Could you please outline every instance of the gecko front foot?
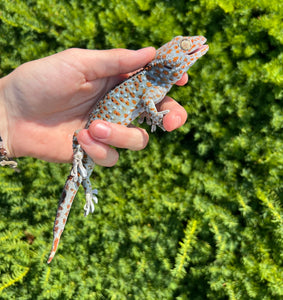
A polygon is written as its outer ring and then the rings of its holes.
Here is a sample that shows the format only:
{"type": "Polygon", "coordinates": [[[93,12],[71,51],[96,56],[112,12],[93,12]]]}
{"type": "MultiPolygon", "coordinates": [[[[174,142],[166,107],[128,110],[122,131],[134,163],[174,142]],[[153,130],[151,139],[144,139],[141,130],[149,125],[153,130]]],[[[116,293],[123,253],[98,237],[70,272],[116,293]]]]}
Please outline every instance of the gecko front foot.
{"type": "Polygon", "coordinates": [[[156,126],[160,127],[164,132],[165,130],[165,128],[163,126],[163,121],[164,115],[165,115],[170,111],[168,110],[163,110],[165,111],[158,112],[150,116],[151,120],[151,132],[157,131],[156,130],[156,126]]]}
{"type": "Polygon", "coordinates": [[[156,126],[160,127],[163,131],[166,131],[163,125],[163,121],[164,115],[165,115],[170,111],[168,110],[163,110],[165,111],[157,112],[143,112],[140,116],[138,123],[141,124],[145,121],[143,120],[146,119],[146,121],[147,125],[151,125],[151,132],[157,131],[156,130],[156,126]]]}

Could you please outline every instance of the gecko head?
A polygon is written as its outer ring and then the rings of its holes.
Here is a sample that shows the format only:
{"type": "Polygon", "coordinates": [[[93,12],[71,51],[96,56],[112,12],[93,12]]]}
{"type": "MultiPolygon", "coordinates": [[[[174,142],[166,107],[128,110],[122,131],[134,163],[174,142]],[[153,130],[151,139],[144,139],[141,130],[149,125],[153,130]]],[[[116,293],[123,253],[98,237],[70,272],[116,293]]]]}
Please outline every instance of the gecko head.
{"type": "Polygon", "coordinates": [[[205,55],[209,48],[209,46],[205,44],[206,42],[206,38],[202,36],[177,36],[169,42],[157,50],[156,59],[158,61],[163,61],[164,68],[171,69],[175,74],[177,70],[180,74],[186,72],[201,56],[205,55]]]}
{"type": "Polygon", "coordinates": [[[206,42],[206,38],[202,36],[195,36],[191,37],[181,37],[175,42],[178,46],[180,51],[182,51],[182,54],[189,57],[191,61],[195,61],[202,56],[208,51],[209,47],[209,46],[205,44],[206,42]]]}

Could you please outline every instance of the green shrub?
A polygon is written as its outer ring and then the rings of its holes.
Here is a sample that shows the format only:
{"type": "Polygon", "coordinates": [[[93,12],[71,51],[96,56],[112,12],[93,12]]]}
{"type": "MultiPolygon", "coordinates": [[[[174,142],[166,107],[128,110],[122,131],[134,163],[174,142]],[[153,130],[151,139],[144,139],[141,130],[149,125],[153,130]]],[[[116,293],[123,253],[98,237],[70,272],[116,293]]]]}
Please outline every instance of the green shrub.
{"type": "Polygon", "coordinates": [[[19,159],[20,174],[8,169],[1,169],[0,212],[0,299],[279,299],[283,296],[282,269],[283,237],[282,210],[283,188],[283,60],[282,1],[259,0],[242,2],[231,0],[173,1],[142,0],[108,1],[74,0],[70,1],[16,0],[1,0],[0,5],[0,77],[5,75],[22,63],[72,47],[103,49],[117,47],[138,48],[151,45],[158,47],[176,35],[205,35],[211,50],[189,72],[190,79],[187,87],[174,87],[170,95],[184,105],[188,113],[188,120],[185,126],[175,132],[151,134],[149,146],[141,152],[121,151],[119,163],[113,168],[96,167],[94,184],[99,190],[99,202],[94,215],[84,218],[82,212],[84,196],[81,190],[73,207],[57,254],[51,265],[46,264],[52,240],[52,228],[59,196],[69,169],[69,165],[56,165],[29,158],[19,159]]]}

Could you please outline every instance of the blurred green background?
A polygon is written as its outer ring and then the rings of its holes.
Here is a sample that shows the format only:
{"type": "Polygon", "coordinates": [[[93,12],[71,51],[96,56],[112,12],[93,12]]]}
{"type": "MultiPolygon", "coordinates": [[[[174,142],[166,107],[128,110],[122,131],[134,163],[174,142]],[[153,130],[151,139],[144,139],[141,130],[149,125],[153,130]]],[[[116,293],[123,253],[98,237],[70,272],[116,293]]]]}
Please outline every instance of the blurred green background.
{"type": "Polygon", "coordinates": [[[74,204],[56,256],[51,265],[46,264],[52,241],[52,228],[58,202],[70,165],[52,164],[30,158],[18,159],[20,174],[5,168],[0,169],[0,299],[283,299],[283,273],[282,264],[283,242],[282,210],[283,188],[283,46],[283,1],[260,0],[256,1],[212,0],[193,1],[173,0],[162,1],[150,0],[73,0],[69,1],[57,0],[0,0],[0,77],[4,76],[21,64],[72,47],[103,49],[121,47],[136,49],[147,46],[159,47],[177,35],[204,35],[208,40],[210,51],[190,69],[188,86],[172,88],[170,95],[181,103],[188,111],[188,120],[185,126],[171,133],[158,132],[150,135],[150,142],[145,150],[137,152],[121,150],[119,163],[113,169],[96,166],[93,185],[99,189],[99,203],[94,214],[87,218],[83,217],[84,194],[81,190],[74,204]]]}

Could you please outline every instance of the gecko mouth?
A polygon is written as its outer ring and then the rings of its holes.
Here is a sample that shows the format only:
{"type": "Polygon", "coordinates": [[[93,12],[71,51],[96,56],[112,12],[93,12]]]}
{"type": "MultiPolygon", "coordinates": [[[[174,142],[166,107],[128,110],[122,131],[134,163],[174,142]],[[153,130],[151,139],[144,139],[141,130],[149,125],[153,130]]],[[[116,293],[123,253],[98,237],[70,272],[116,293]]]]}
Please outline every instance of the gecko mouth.
{"type": "Polygon", "coordinates": [[[188,53],[190,55],[194,54],[198,52],[202,52],[207,50],[208,49],[208,45],[203,45],[198,48],[188,53]]]}

